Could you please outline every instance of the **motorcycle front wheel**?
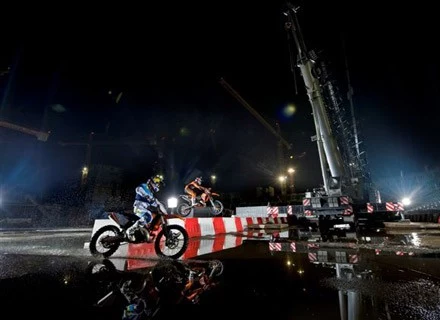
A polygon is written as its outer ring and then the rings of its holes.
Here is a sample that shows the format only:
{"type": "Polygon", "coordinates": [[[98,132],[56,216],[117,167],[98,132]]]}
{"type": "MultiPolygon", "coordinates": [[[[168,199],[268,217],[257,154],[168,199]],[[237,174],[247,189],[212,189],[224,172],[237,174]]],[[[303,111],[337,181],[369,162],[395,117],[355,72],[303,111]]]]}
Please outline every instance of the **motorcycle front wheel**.
{"type": "Polygon", "coordinates": [[[121,232],[119,228],[113,225],[106,225],[101,228],[95,232],[91,239],[89,246],[89,250],[91,254],[95,257],[103,258],[107,258],[114,254],[120,246],[122,237],[121,232]]]}
{"type": "Polygon", "coordinates": [[[216,201],[213,201],[214,206],[212,207],[211,208],[211,213],[215,216],[220,216],[222,213],[224,209],[223,203],[218,200],[214,200],[216,201]]]}
{"type": "Polygon", "coordinates": [[[223,263],[219,260],[211,260],[210,262],[209,260],[210,277],[215,277],[220,276],[223,272],[224,268],[223,263]]]}
{"type": "Polygon", "coordinates": [[[189,237],[187,232],[185,228],[179,225],[168,225],[166,228],[162,228],[159,232],[156,237],[154,246],[156,254],[160,257],[165,257],[169,258],[174,259],[180,258],[185,252],[188,246],[189,241],[189,237]]]}

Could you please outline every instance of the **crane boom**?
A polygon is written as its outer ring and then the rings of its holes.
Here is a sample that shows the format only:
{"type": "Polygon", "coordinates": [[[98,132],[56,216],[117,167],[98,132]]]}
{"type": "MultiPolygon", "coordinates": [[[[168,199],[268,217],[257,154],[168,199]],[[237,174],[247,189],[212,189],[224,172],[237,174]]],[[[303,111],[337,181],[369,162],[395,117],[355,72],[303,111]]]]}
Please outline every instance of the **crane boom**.
{"type": "Polygon", "coordinates": [[[38,140],[46,142],[48,138],[50,133],[48,132],[39,131],[22,126],[18,125],[8,122],[4,121],[0,121],[0,127],[2,127],[20,132],[31,135],[36,136],[38,140]]]}
{"type": "Polygon", "coordinates": [[[292,148],[291,144],[284,139],[262,116],[243,99],[240,94],[236,91],[222,78],[220,78],[219,83],[234,97],[261,123],[274,135],[278,138],[281,143],[289,150],[293,149],[292,148]]]}
{"type": "Polygon", "coordinates": [[[344,164],[343,166],[342,157],[338,148],[335,137],[332,131],[329,118],[325,106],[324,98],[323,98],[319,81],[315,75],[315,62],[307,51],[296,15],[297,8],[289,5],[289,10],[285,13],[287,20],[285,27],[289,38],[293,40],[297,48],[298,60],[298,67],[300,68],[302,77],[304,82],[312,109],[316,129],[318,146],[319,151],[325,190],[327,194],[341,193],[341,189],[340,185],[345,175],[344,164]],[[328,166],[329,172],[323,169],[328,166]]]}
{"type": "Polygon", "coordinates": [[[117,141],[100,141],[88,143],[89,142],[76,142],[78,141],[70,142],[65,142],[63,141],[59,142],[59,145],[64,146],[88,146],[90,143],[94,146],[115,146],[128,145],[132,145],[141,146],[139,145],[155,146],[157,142],[151,141],[121,141],[115,140],[117,141]]]}

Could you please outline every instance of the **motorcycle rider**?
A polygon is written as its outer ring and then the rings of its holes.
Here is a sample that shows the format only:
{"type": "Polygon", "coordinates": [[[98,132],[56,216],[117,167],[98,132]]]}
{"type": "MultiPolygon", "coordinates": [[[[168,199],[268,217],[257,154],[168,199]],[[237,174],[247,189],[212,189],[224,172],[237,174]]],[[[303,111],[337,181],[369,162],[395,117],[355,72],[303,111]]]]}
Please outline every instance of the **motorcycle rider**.
{"type": "Polygon", "coordinates": [[[126,230],[127,235],[130,240],[134,240],[134,234],[136,230],[140,227],[148,227],[148,226],[152,219],[152,211],[162,210],[166,212],[166,210],[160,202],[155,196],[155,192],[156,193],[160,191],[160,186],[165,186],[164,181],[162,176],[156,174],[156,176],[149,178],[146,183],[142,183],[136,187],[135,191],[136,193],[135,200],[133,204],[133,213],[140,218],[131,226],[126,230]]]}
{"type": "MultiPolygon", "coordinates": [[[[201,193],[208,192],[210,191],[206,188],[202,186],[202,177],[196,177],[194,180],[185,185],[184,190],[191,198],[191,204],[195,206],[197,193],[196,190],[203,192],[201,193]]],[[[206,206],[205,202],[202,198],[199,202],[201,205],[206,206]]]]}

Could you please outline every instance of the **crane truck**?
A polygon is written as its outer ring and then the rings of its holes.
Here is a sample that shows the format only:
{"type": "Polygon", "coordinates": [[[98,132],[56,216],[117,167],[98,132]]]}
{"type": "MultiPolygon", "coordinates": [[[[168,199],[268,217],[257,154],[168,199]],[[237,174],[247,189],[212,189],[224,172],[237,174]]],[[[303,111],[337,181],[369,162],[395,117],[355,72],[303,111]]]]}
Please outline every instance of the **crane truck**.
{"type": "Polygon", "coordinates": [[[312,138],[317,144],[323,182],[322,186],[305,193],[302,203],[303,214],[307,217],[318,218],[320,222],[336,225],[349,229],[360,228],[372,223],[378,222],[401,220],[403,216],[403,204],[395,201],[382,203],[379,192],[375,188],[368,169],[365,153],[360,150],[353,109],[351,102],[351,117],[337,93],[336,86],[332,80],[326,63],[318,55],[314,50],[308,52],[298,20],[297,12],[299,8],[288,3],[287,8],[283,13],[286,19],[284,25],[290,50],[291,58],[299,69],[303,80],[311,107],[316,133],[312,138]],[[291,56],[295,50],[297,57],[291,56]]]}

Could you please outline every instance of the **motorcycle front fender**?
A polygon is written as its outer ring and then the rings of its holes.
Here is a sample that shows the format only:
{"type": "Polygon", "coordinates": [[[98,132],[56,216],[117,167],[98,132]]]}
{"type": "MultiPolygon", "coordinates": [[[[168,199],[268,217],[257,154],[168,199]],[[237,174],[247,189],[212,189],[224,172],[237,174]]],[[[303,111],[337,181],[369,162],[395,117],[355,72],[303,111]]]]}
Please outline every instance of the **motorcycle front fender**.
{"type": "Polygon", "coordinates": [[[189,197],[190,196],[184,195],[179,195],[178,198],[186,202],[190,202],[191,201],[189,197]]]}

